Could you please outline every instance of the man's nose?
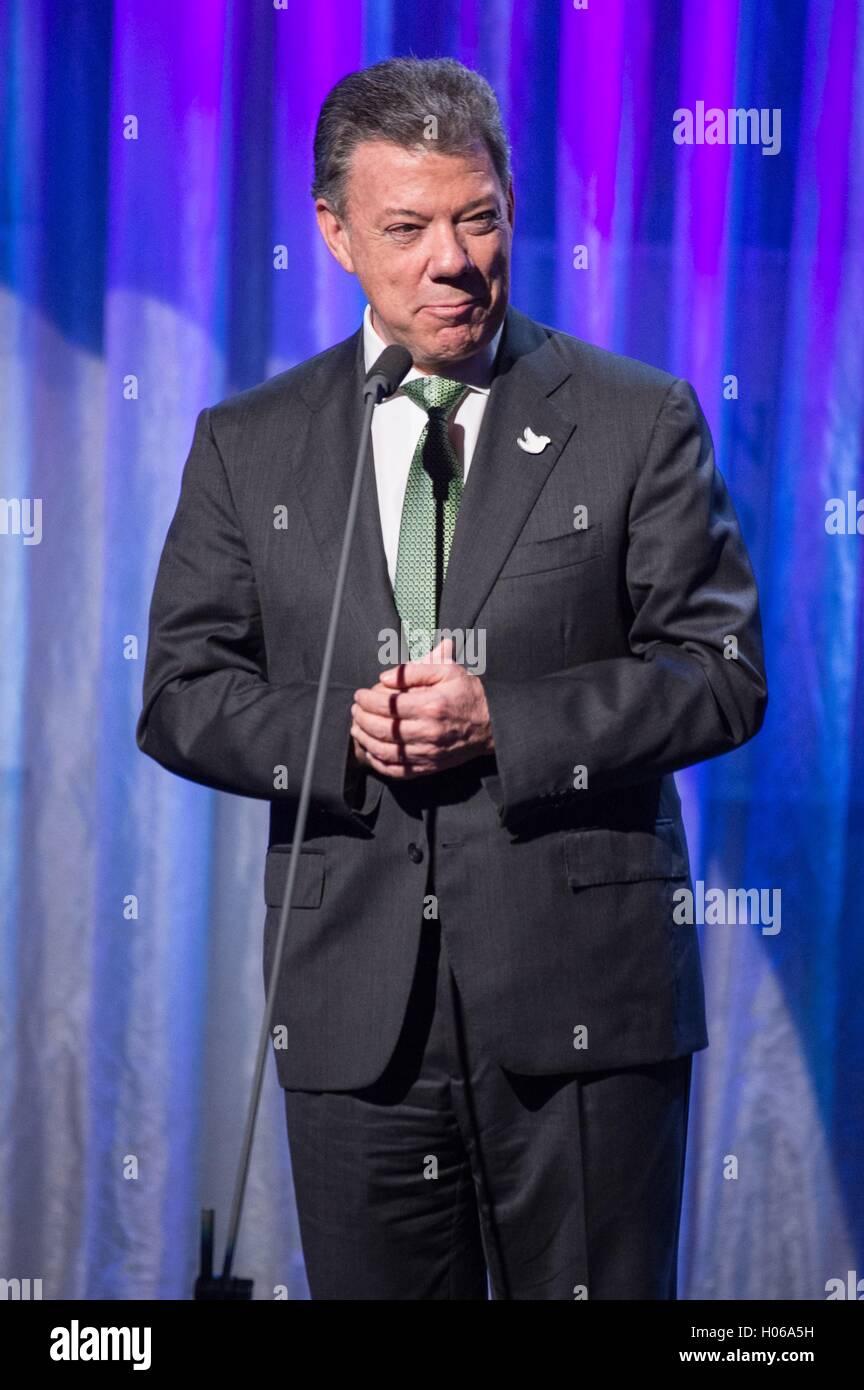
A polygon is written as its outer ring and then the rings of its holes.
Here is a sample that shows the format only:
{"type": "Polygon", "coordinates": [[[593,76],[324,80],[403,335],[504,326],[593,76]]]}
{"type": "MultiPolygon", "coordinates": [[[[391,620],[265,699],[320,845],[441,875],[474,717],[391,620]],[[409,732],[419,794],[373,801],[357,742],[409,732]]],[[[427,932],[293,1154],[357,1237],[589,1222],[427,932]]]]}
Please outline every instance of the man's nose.
{"type": "Polygon", "coordinates": [[[473,264],[465,246],[454,228],[450,224],[432,229],[428,271],[432,278],[453,278],[471,269],[473,264]]]}

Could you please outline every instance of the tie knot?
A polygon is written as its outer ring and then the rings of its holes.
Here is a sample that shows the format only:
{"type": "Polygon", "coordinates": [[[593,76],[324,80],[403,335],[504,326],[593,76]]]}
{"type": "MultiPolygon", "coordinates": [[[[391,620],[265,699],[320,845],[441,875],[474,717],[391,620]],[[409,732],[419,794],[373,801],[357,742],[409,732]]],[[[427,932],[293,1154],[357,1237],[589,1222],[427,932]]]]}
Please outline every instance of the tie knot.
{"type": "Polygon", "coordinates": [[[430,377],[421,377],[403,384],[401,389],[419,406],[428,412],[434,409],[449,413],[456,402],[469,388],[463,383],[442,377],[434,376],[430,377]]]}

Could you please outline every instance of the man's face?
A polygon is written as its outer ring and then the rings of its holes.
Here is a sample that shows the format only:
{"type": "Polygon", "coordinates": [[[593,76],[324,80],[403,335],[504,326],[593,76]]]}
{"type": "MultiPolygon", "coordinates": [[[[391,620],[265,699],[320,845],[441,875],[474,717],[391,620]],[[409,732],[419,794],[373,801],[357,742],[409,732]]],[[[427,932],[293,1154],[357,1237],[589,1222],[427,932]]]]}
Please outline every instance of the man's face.
{"type": "Polygon", "coordinates": [[[371,306],[374,327],[384,342],[404,344],[418,368],[438,373],[448,363],[473,355],[494,337],[507,308],[514,205],[512,187],[504,195],[486,146],[480,141],[469,156],[442,154],[433,149],[406,150],[388,141],[363,141],[355,148],[348,177],[346,220],[340,220],[320,199],[316,205],[319,227],[331,252],[346,270],[357,275],[371,306]]]}

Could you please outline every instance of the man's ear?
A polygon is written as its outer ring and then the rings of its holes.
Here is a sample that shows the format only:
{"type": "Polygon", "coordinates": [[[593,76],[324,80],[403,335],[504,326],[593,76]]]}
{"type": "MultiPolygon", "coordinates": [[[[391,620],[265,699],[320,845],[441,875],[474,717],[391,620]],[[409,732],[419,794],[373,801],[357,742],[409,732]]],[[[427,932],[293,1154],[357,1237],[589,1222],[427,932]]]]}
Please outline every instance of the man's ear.
{"type": "Polygon", "coordinates": [[[341,267],[351,274],[355,273],[353,260],[350,253],[350,244],[346,221],[340,218],[323,199],[317,199],[315,206],[316,216],[320,232],[329,250],[341,267]]]}
{"type": "Polygon", "coordinates": [[[506,197],[507,213],[509,224],[512,231],[514,225],[515,211],[515,195],[513,182],[511,178],[508,188],[506,197]]]}

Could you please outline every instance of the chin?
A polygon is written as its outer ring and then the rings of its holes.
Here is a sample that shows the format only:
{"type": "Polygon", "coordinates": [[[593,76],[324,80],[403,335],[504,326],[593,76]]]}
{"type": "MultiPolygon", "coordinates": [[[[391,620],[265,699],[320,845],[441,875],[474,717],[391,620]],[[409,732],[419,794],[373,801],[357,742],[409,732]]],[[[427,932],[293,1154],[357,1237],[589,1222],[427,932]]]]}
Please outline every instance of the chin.
{"type": "Polygon", "coordinates": [[[486,331],[486,324],[480,325],[457,325],[442,328],[428,345],[430,357],[452,360],[471,354],[479,349],[485,338],[493,336],[486,331]]]}

